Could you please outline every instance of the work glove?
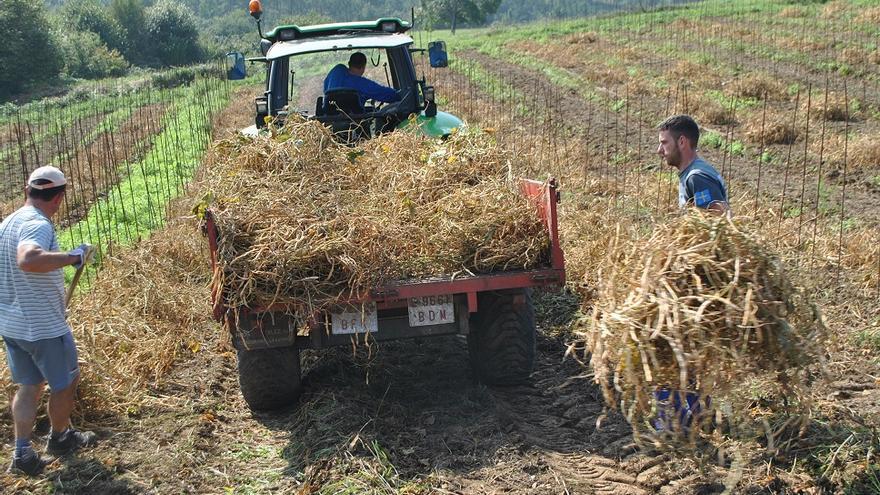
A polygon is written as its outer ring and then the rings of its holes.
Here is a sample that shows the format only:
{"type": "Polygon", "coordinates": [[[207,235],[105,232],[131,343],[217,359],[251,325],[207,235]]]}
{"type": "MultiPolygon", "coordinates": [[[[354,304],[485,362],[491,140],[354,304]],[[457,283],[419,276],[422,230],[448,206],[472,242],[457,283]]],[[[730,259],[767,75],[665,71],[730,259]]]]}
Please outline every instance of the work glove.
{"type": "Polygon", "coordinates": [[[85,243],[68,252],[68,255],[79,257],[79,261],[71,266],[78,270],[93,260],[95,253],[95,246],[85,243]]]}

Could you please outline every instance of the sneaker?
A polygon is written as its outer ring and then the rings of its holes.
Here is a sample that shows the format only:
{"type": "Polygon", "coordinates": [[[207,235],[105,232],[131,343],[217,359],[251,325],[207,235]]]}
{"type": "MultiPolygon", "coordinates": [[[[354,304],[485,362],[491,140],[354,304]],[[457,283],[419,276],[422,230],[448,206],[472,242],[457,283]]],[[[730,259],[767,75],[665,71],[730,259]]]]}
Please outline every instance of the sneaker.
{"type": "Polygon", "coordinates": [[[46,464],[39,454],[30,449],[27,453],[19,457],[14,456],[11,464],[8,470],[11,473],[22,473],[29,476],[34,476],[41,473],[46,464]]]}
{"type": "Polygon", "coordinates": [[[51,454],[57,456],[62,456],[70,453],[80,448],[94,446],[97,442],[97,438],[94,432],[86,431],[82,432],[72,428],[69,428],[56,438],[50,437],[47,443],[46,451],[51,454]]]}

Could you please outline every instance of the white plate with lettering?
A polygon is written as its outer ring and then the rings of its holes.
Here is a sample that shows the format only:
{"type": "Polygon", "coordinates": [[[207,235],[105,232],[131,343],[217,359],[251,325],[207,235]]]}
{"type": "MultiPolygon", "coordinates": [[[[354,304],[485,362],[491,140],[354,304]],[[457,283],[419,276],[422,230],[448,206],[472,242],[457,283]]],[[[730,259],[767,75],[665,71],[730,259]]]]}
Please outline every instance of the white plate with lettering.
{"type": "Polygon", "coordinates": [[[378,325],[377,312],[375,302],[361,306],[352,306],[338,309],[331,313],[331,332],[335,335],[345,335],[367,333],[378,333],[378,325]]]}
{"type": "Polygon", "coordinates": [[[436,295],[434,296],[428,296],[409,298],[408,302],[409,324],[412,327],[434,325],[451,323],[455,323],[455,315],[452,295],[436,295]]]}

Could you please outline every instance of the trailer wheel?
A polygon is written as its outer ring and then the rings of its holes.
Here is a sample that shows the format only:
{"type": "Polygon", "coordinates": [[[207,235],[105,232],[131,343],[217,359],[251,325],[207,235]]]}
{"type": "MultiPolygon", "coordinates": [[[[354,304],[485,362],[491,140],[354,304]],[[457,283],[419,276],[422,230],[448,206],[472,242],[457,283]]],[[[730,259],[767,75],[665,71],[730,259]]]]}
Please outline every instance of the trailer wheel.
{"type": "Polygon", "coordinates": [[[468,347],[472,366],[479,380],[490,385],[515,385],[526,381],[533,370],[535,355],[535,319],[530,290],[525,290],[480,294],[478,310],[471,318],[468,339],[468,347]]]}
{"type": "Polygon", "coordinates": [[[240,390],[250,409],[256,411],[278,409],[295,403],[298,399],[301,392],[301,375],[299,355],[299,349],[294,346],[276,348],[248,350],[237,350],[240,390]]]}

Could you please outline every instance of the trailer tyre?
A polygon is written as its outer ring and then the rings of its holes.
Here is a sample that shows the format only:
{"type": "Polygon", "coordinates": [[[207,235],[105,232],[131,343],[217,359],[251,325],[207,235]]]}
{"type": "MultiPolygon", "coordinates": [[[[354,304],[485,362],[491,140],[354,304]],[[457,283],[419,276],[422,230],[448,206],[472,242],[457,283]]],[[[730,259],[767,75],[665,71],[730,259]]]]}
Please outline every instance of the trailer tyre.
{"type": "Polygon", "coordinates": [[[478,311],[471,319],[468,337],[468,347],[472,366],[479,380],[489,385],[514,385],[522,383],[528,379],[534,367],[535,351],[535,319],[530,290],[497,293],[486,293],[480,295],[478,311]],[[520,304],[515,304],[516,296],[522,296],[520,304]]]}
{"type": "Polygon", "coordinates": [[[240,389],[244,398],[251,410],[260,411],[277,409],[294,404],[298,399],[301,392],[301,375],[299,355],[299,349],[294,346],[287,347],[237,351],[240,389]]]}

